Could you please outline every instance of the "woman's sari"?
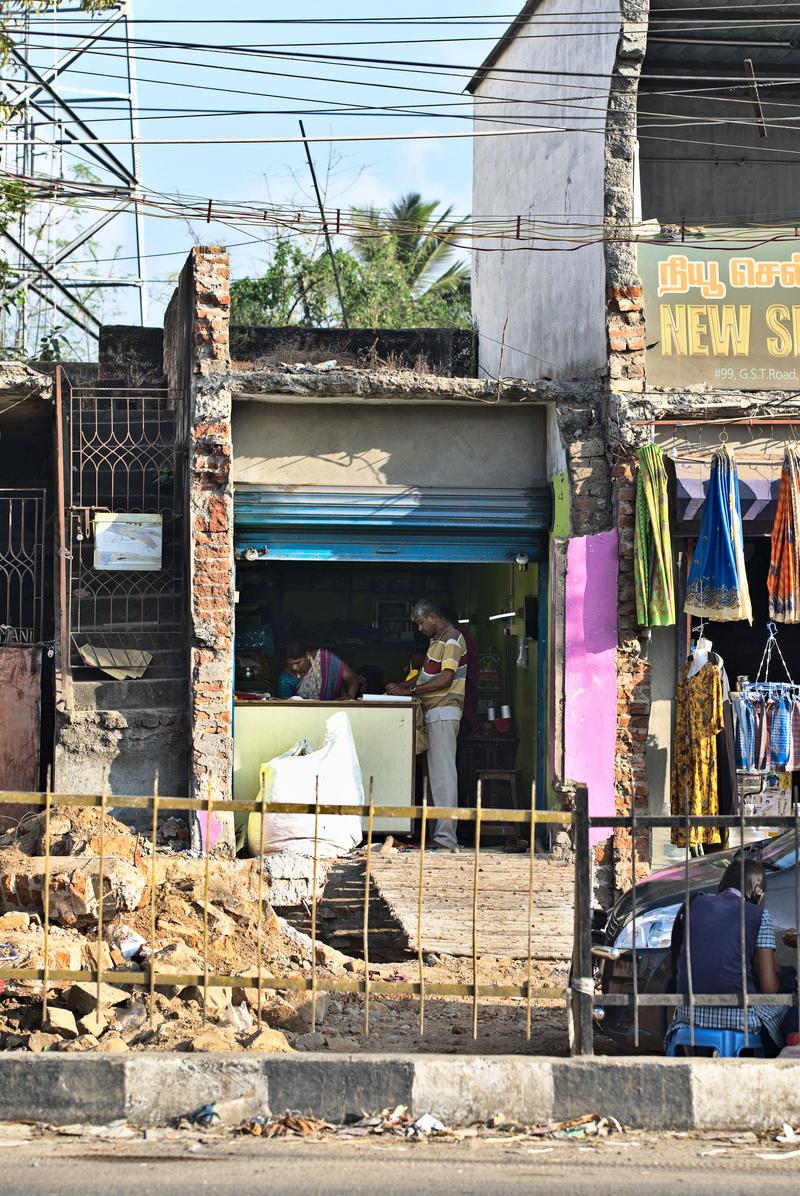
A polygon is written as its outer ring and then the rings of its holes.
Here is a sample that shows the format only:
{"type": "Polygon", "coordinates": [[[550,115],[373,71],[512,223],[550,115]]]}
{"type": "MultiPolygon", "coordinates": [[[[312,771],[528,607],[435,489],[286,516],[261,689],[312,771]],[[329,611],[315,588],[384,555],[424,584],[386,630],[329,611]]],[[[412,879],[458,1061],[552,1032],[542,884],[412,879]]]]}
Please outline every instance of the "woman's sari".
{"type": "Polygon", "coordinates": [[[282,671],[279,681],[279,692],[281,697],[295,696],[307,700],[331,701],[337,699],[341,693],[344,675],[344,662],[328,649],[322,648],[311,654],[311,666],[300,679],[288,670],[282,671]]]}

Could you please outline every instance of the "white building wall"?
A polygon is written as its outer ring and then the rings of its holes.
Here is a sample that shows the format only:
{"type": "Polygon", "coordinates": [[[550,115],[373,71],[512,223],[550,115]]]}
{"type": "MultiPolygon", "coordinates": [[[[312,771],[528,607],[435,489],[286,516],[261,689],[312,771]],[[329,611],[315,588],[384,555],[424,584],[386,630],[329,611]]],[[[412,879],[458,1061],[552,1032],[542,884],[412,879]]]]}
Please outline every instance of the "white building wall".
{"type": "MultiPolygon", "coordinates": [[[[536,251],[570,244],[545,240],[547,221],[566,222],[580,239],[599,235],[604,203],[604,138],[609,79],[614,64],[620,26],[618,0],[570,0],[568,23],[563,0],[544,0],[475,90],[475,131],[490,129],[488,115],[504,130],[520,124],[552,127],[552,131],[515,136],[479,137],[474,140],[473,213],[476,221],[496,216],[541,219],[542,234],[532,242],[536,251]]],[[[606,369],[604,253],[602,242],[569,252],[521,252],[524,240],[481,240],[480,245],[495,251],[473,254],[473,314],[478,326],[480,373],[496,377],[500,369],[500,344],[507,319],[501,374],[528,379],[572,377],[606,369]]]]}

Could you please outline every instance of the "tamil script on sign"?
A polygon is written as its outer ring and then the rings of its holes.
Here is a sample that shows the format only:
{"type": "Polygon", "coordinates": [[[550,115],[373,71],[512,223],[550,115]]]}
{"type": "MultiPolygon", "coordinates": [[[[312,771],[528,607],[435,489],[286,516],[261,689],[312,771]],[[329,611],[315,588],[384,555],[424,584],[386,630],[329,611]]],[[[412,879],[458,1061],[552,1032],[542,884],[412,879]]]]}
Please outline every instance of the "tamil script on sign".
{"type": "Polygon", "coordinates": [[[792,248],[799,243],[794,239],[787,244],[772,241],[755,249],[709,249],[701,245],[647,244],[639,245],[639,265],[644,287],[647,328],[647,379],[650,386],[678,387],[702,384],[724,389],[796,389],[800,383],[800,252],[792,248]]]}

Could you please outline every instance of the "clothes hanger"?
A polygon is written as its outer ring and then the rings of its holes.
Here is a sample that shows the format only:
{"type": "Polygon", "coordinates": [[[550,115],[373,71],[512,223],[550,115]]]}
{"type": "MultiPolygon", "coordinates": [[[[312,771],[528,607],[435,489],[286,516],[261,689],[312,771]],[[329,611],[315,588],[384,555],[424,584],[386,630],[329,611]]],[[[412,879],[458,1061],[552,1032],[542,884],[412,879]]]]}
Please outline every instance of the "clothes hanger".
{"type": "Polygon", "coordinates": [[[697,634],[694,648],[690,654],[690,661],[688,675],[689,679],[694,676],[708,663],[712,650],[713,644],[705,635],[705,620],[701,619],[699,625],[692,628],[692,635],[697,634]]]}

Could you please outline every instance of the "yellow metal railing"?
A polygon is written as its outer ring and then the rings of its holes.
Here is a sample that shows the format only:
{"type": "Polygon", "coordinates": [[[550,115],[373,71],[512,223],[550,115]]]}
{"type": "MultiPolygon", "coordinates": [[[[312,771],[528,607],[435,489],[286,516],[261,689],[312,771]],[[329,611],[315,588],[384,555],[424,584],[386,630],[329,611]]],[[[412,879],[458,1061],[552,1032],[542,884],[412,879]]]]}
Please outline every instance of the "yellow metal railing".
{"type": "Polygon", "coordinates": [[[478,1039],[480,1001],[489,998],[525,1000],[525,1040],[531,1041],[533,1003],[566,999],[568,989],[533,987],[532,930],[536,876],[535,831],[540,824],[572,825],[575,816],[570,812],[536,810],[533,792],[529,810],[491,809],[490,820],[529,828],[530,854],[527,901],[527,981],[521,984],[479,983],[478,919],[480,908],[481,823],[489,812],[483,807],[480,783],[475,807],[432,808],[424,796],[421,804],[375,807],[371,778],[365,806],[320,803],[318,780],[314,804],[268,802],[263,791],[256,801],[229,800],[199,799],[161,796],[156,782],[151,796],[82,795],[45,792],[0,792],[0,803],[44,808],[43,967],[0,967],[0,979],[43,981],[42,1022],[47,1020],[48,987],[56,981],[93,982],[97,984],[97,1013],[101,1013],[103,980],[112,980],[115,986],[140,986],[146,988],[152,1025],[156,987],[195,985],[203,991],[203,1017],[207,1021],[209,988],[234,984],[257,989],[257,1026],[261,1028],[264,991],[286,989],[311,991],[311,1030],[316,1026],[318,993],[363,994],[364,1035],[370,1032],[370,999],[375,995],[417,998],[420,1037],[425,1033],[425,1002],[432,997],[472,998],[472,1038],[478,1039]],[[157,835],[159,814],[166,811],[205,812],[209,822],[213,812],[261,814],[260,848],[263,856],[266,813],[314,814],[314,848],[312,872],[310,977],[299,972],[285,975],[266,973],[263,955],[264,868],[259,866],[256,938],[257,964],[254,974],[222,974],[209,970],[209,882],[214,858],[208,833],[204,835],[202,973],[159,971],[157,963],[157,835]],[[428,821],[434,810],[436,819],[475,823],[475,842],[472,887],[472,983],[437,982],[426,978],[424,968],[424,890],[428,821]],[[97,968],[53,969],[49,963],[51,851],[50,818],[54,806],[100,809],[98,884],[97,968]],[[369,928],[373,826],[376,809],[382,818],[420,819],[421,834],[417,896],[417,980],[374,979],[370,975],[369,928]],[[367,820],[363,912],[363,966],[361,974],[346,978],[318,976],[318,823],[320,815],[356,815],[367,820]],[[105,825],[109,808],[151,811],[151,834],[149,933],[150,967],[110,970],[103,967],[105,855],[105,825]]]}

